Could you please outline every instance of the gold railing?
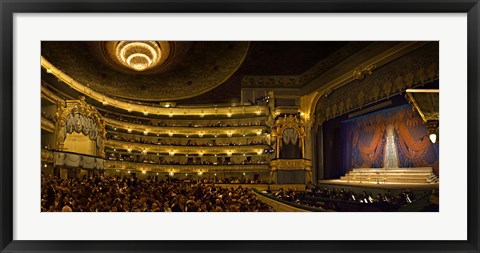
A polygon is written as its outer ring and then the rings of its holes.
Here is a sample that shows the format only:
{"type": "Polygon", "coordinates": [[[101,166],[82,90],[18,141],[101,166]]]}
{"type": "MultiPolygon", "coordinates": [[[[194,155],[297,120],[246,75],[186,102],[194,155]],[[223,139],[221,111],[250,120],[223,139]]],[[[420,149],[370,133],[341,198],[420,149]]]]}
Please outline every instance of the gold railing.
{"type": "Polygon", "coordinates": [[[258,154],[262,154],[264,149],[268,149],[271,147],[267,145],[256,145],[234,146],[173,146],[159,145],[138,143],[113,140],[107,140],[105,146],[112,148],[128,150],[133,151],[145,151],[151,153],[170,153],[193,154],[197,154],[202,153],[202,154],[231,153],[243,154],[244,153],[250,153],[254,152],[258,154]]]}
{"type": "Polygon", "coordinates": [[[238,106],[206,107],[185,108],[173,107],[160,107],[148,105],[143,105],[126,102],[110,97],[96,91],[77,81],[57,68],[42,56],[41,59],[41,66],[49,73],[54,75],[60,80],[75,90],[103,104],[125,110],[129,112],[137,112],[142,113],[145,115],[154,114],[158,115],[181,116],[186,115],[205,116],[209,115],[233,117],[236,115],[268,115],[268,107],[256,105],[250,106],[238,106]]]}
{"type": "Polygon", "coordinates": [[[257,134],[268,128],[265,126],[248,126],[226,127],[168,127],[149,125],[145,125],[127,122],[113,119],[109,118],[105,118],[105,124],[113,127],[125,129],[138,132],[145,132],[153,134],[187,134],[194,135],[203,134],[207,135],[224,134],[222,135],[229,134],[235,135],[242,134],[257,134]]]}
{"type": "Polygon", "coordinates": [[[167,165],[147,163],[140,163],[123,161],[113,160],[105,160],[104,165],[105,169],[109,169],[123,171],[134,171],[166,173],[196,173],[203,172],[201,173],[214,172],[260,172],[267,173],[269,170],[269,164],[259,164],[237,165],[167,165]]]}
{"type": "Polygon", "coordinates": [[[41,128],[45,130],[53,133],[54,131],[55,133],[55,123],[44,117],[41,117],[41,128]]]}

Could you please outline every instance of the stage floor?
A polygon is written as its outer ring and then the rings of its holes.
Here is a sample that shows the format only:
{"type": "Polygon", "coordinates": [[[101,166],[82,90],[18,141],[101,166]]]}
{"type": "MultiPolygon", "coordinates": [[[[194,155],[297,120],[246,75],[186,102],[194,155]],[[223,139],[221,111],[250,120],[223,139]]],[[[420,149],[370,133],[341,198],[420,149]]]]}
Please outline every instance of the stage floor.
{"type": "Polygon", "coordinates": [[[365,182],[361,183],[355,182],[348,182],[344,180],[336,179],[330,180],[320,180],[317,182],[321,185],[335,185],[363,187],[369,188],[386,189],[403,189],[407,188],[414,189],[426,189],[424,190],[439,189],[439,183],[435,183],[431,184],[427,183],[397,183],[393,182],[389,183],[383,183],[365,182]]]}

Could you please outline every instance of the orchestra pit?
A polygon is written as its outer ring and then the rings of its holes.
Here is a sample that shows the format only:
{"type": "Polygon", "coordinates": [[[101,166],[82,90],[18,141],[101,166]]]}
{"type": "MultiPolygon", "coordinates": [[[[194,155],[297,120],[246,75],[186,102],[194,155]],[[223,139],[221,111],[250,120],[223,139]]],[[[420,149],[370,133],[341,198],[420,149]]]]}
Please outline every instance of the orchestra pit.
{"type": "Polygon", "coordinates": [[[426,41],[43,41],[41,45],[41,152],[41,212],[438,212],[439,208],[439,70],[439,43],[426,41]]]}

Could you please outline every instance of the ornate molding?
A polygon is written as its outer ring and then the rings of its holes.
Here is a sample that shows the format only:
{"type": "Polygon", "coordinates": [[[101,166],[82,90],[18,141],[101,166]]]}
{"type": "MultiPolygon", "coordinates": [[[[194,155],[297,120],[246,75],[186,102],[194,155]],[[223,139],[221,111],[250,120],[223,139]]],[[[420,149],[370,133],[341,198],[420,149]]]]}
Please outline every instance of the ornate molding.
{"type": "Polygon", "coordinates": [[[170,116],[198,116],[200,117],[209,115],[216,116],[222,116],[233,117],[236,115],[268,115],[269,111],[267,106],[254,105],[252,106],[234,106],[202,107],[189,108],[173,107],[162,107],[148,103],[143,104],[132,102],[126,102],[98,92],[83,84],[75,80],[71,77],[61,71],[50,63],[45,58],[41,57],[41,65],[50,73],[56,76],[61,81],[73,89],[94,100],[107,106],[111,106],[122,109],[128,112],[137,112],[146,115],[152,114],[170,116]]]}
{"type": "MultiPolygon", "coordinates": [[[[198,41],[194,43],[179,41],[171,42],[173,52],[167,57],[168,51],[162,52],[162,57],[165,56],[166,63],[141,73],[130,74],[133,70],[127,73],[119,61],[116,65],[112,59],[118,56],[109,57],[110,52],[123,43],[107,42],[50,41],[42,43],[42,57],[46,58],[54,65],[80,83],[87,84],[96,91],[123,99],[146,101],[169,101],[193,97],[207,92],[219,86],[231,77],[241,65],[248,51],[249,41],[212,41],[206,42],[198,41]],[[188,51],[183,53],[177,50],[184,46],[189,43],[188,51]],[[105,58],[99,62],[98,58],[105,58]]],[[[160,45],[164,50],[166,45],[160,45]]]]}
{"type": "Polygon", "coordinates": [[[272,171],[279,171],[277,170],[286,171],[284,170],[291,171],[311,171],[312,164],[311,160],[303,159],[275,159],[270,162],[271,170],[272,171]]]}
{"type": "Polygon", "coordinates": [[[50,150],[44,149],[42,147],[41,152],[41,161],[50,163],[54,163],[55,159],[54,158],[54,152],[50,150]]]}
{"type": "Polygon", "coordinates": [[[63,144],[67,135],[67,123],[71,120],[70,115],[74,115],[76,114],[81,115],[86,118],[91,119],[93,124],[97,125],[96,143],[98,152],[103,158],[105,155],[105,142],[106,136],[105,125],[102,117],[94,107],[90,105],[85,102],[85,97],[80,97],[80,100],[67,100],[65,106],[58,107],[57,114],[58,119],[56,123],[56,127],[55,136],[56,146],[58,150],[63,150],[63,144]]]}
{"type": "Polygon", "coordinates": [[[364,68],[358,67],[353,71],[353,77],[355,80],[359,80],[364,78],[368,73],[368,75],[372,74],[372,71],[377,67],[373,64],[371,64],[371,65],[363,67],[364,68]]]}
{"type": "Polygon", "coordinates": [[[363,107],[368,104],[403,92],[407,89],[414,86],[438,79],[439,75],[438,62],[439,58],[438,43],[433,42],[426,45],[409,54],[402,57],[377,70],[373,74],[366,76],[362,79],[356,80],[336,90],[330,96],[319,96],[315,111],[316,115],[316,121],[320,124],[325,121],[363,107]]]}
{"type": "Polygon", "coordinates": [[[144,171],[148,172],[171,173],[169,172],[178,173],[196,173],[200,172],[204,173],[211,172],[253,172],[268,173],[269,169],[269,164],[259,165],[165,165],[142,163],[138,163],[121,161],[105,160],[105,169],[108,169],[126,171],[130,170],[133,171],[144,171]]]}
{"type": "Polygon", "coordinates": [[[107,140],[105,146],[112,148],[121,149],[135,151],[145,151],[153,153],[171,153],[169,152],[184,154],[196,154],[200,153],[207,154],[214,154],[229,153],[236,154],[253,153],[257,153],[263,154],[263,149],[268,149],[271,147],[268,145],[258,145],[252,146],[248,145],[242,146],[174,146],[146,144],[113,140],[107,140]]]}
{"type": "Polygon", "coordinates": [[[56,132],[55,131],[55,123],[43,117],[41,119],[41,127],[42,129],[52,133],[56,132]]]}
{"type": "Polygon", "coordinates": [[[234,135],[237,134],[255,134],[268,128],[265,126],[249,126],[227,127],[166,127],[149,125],[145,125],[126,122],[109,118],[105,118],[105,124],[114,127],[125,129],[131,129],[132,131],[143,132],[148,132],[154,134],[166,134],[170,133],[179,134],[188,134],[192,135],[197,134],[213,135],[218,134],[224,134],[230,133],[234,135]]]}
{"type": "Polygon", "coordinates": [[[299,75],[270,76],[245,76],[242,80],[242,87],[260,87],[283,88],[299,88],[306,84],[309,81],[322,74],[332,67],[344,60],[348,57],[367,45],[370,42],[357,42],[355,43],[350,43],[335,52],[319,62],[315,65],[303,73],[299,75]]]}

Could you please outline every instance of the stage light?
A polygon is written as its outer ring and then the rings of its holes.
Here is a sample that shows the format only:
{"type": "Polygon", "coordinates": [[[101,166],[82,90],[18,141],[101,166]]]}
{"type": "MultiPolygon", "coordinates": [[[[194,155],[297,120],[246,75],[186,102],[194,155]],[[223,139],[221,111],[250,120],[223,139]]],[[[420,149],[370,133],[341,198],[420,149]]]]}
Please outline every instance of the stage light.
{"type": "Polygon", "coordinates": [[[430,134],[429,137],[432,143],[436,143],[437,135],[435,134],[430,134]]]}

